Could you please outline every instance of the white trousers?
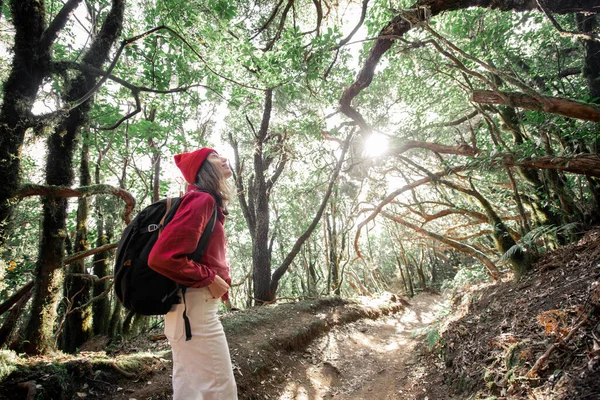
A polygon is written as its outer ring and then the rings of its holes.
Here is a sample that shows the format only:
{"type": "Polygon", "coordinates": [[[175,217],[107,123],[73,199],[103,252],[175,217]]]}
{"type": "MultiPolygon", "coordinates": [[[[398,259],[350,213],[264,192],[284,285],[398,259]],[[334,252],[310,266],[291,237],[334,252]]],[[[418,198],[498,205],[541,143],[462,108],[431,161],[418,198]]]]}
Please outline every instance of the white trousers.
{"type": "Polygon", "coordinates": [[[173,360],[173,400],[237,400],[237,390],[228,346],[223,328],[217,316],[217,312],[220,299],[214,299],[207,288],[188,288],[185,296],[187,307],[186,313],[190,322],[192,333],[191,341],[186,341],[183,314],[184,306],[183,302],[174,306],[165,316],[165,334],[169,341],[172,348],[173,360]]]}

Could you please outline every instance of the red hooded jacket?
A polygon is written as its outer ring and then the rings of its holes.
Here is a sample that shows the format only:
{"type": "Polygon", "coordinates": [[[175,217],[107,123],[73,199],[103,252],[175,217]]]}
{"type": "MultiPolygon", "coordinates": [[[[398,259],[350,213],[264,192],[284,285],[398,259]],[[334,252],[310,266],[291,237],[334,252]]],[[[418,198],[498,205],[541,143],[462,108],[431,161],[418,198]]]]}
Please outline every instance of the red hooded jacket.
{"type": "MultiPolygon", "coordinates": [[[[171,221],[163,230],[149,255],[148,264],[150,268],[178,283],[195,288],[207,286],[214,281],[216,274],[231,285],[230,270],[226,257],[226,241],[224,229],[225,217],[220,207],[218,207],[217,221],[204,253],[199,263],[187,258],[195,250],[202,234],[213,213],[215,200],[211,195],[205,192],[195,191],[195,187],[190,185],[175,215],[171,221]]],[[[228,300],[228,292],[223,296],[223,300],[228,300]]]]}

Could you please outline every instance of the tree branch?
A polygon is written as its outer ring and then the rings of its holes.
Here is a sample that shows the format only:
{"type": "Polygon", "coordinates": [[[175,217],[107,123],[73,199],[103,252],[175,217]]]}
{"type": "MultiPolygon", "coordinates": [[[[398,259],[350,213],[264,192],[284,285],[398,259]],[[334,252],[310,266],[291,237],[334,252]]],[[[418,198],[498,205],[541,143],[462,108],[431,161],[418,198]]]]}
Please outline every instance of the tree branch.
{"type": "MultiPolygon", "coordinates": [[[[367,126],[366,122],[357,118],[356,112],[351,105],[354,98],[364,89],[369,86],[373,78],[376,67],[383,56],[391,47],[394,41],[400,38],[417,24],[439,14],[444,11],[456,10],[473,7],[496,9],[503,11],[525,11],[538,9],[538,5],[533,1],[504,1],[500,2],[495,0],[461,0],[451,1],[429,0],[422,0],[415,3],[411,8],[412,17],[409,18],[406,12],[396,16],[381,30],[367,58],[353,83],[345,89],[340,100],[340,110],[350,118],[358,122],[361,127],[367,126]]],[[[587,0],[574,3],[570,1],[554,1],[548,8],[553,12],[561,14],[577,12],[598,12],[600,8],[600,0],[587,0]]]]}
{"type": "Polygon", "coordinates": [[[64,259],[63,263],[66,265],[74,262],[83,258],[89,257],[89,256],[100,253],[117,248],[119,243],[115,242],[116,243],[107,244],[96,248],[83,251],[74,254],[64,259]]]}
{"type": "Polygon", "coordinates": [[[282,156],[282,157],[277,166],[276,170],[273,174],[267,181],[267,189],[270,191],[276,182],[283,171],[288,160],[287,154],[285,152],[282,156]]]}
{"type": "Polygon", "coordinates": [[[364,21],[369,1],[370,0],[363,0],[360,18],[359,21],[355,27],[350,33],[347,37],[340,41],[339,44],[332,50],[337,50],[349,42],[354,35],[359,29],[362,25],[364,21]]]}
{"type": "Polygon", "coordinates": [[[45,31],[42,34],[39,44],[39,49],[42,54],[48,52],[53,43],[57,38],[59,33],[65,26],[70,16],[83,0],[69,0],[64,5],[45,31]]]}
{"type": "Polygon", "coordinates": [[[275,43],[279,38],[280,37],[284,27],[287,16],[288,13],[294,3],[295,0],[288,0],[288,3],[287,3],[285,8],[282,13],[282,15],[277,31],[275,35],[270,42],[268,42],[264,50],[264,51],[268,51],[272,49],[275,43]]]}
{"type": "Polygon", "coordinates": [[[235,176],[234,176],[237,192],[237,196],[245,219],[251,232],[254,232],[255,228],[255,222],[254,215],[251,211],[248,205],[246,198],[246,191],[244,187],[243,180],[243,165],[241,165],[240,161],[238,143],[234,140],[231,131],[229,134],[229,142],[233,149],[234,153],[234,159],[235,163],[234,168],[235,176]]]}
{"type": "Polygon", "coordinates": [[[21,186],[13,198],[17,199],[33,196],[56,197],[60,198],[71,197],[85,197],[102,194],[111,194],[123,199],[126,205],[122,218],[126,223],[130,223],[130,216],[135,206],[135,199],[130,193],[123,189],[103,184],[87,186],[76,188],[71,188],[59,186],[29,184],[21,186]]]}
{"type": "Polygon", "coordinates": [[[535,0],[539,7],[547,17],[555,28],[560,34],[561,36],[582,38],[586,40],[591,40],[595,41],[600,42],[600,38],[593,36],[589,34],[578,32],[572,32],[564,30],[559,24],[541,0],[535,0]]]}
{"type": "Polygon", "coordinates": [[[33,287],[35,281],[30,281],[25,285],[17,291],[8,299],[0,305],[0,316],[4,314],[7,311],[23,297],[29,293],[33,287]]]}
{"type": "Polygon", "coordinates": [[[436,173],[404,186],[391,193],[383,200],[379,203],[368,217],[358,225],[354,243],[355,251],[360,258],[362,254],[358,246],[358,241],[360,237],[360,233],[362,228],[376,217],[382,211],[385,206],[393,201],[399,195],[407,191],[447,175],[467,169],[466,167],[460,167],[448,172],[444,171],[436,173]]]}
{"type": "Polygon", "coordinates": [[[459,146],[450,146],[429,142],[422,142],[410,140],[406,140],[400,147],[394,148],[389,150],[388,154],[393,155],[399,155],[411,149],[417,148],[426,149],[439,154],[449,154],[467,156],[474,156],[480,154],[482,151],[465,143],[459,146]]]}
{"type": "Polygon", "coordinates": [[[501,104],[513,107],[519,107],[531,110],[547,112],[577,119],[600,122],[600,106],[562,98],[539,95],[535,98],[527,94],[516,92],[500,92],[478,90],[472,92],[471,101],[482,104],[501,104]]]}
{"type": "Polygon", "coordinates": [[[447,127],[456,126],[461,124],[473,118],[479,114],[481,112],[478,110],[476,110],[471,113],[465,116],[460,118],[453,121],[447,122],[437,123],[425,126],[423,129],[438,127],[447,127]]]}
{"type": "Polygon", "coordinates": [[[251,40],[250,41],[254,39],[269,26],[277,14],[279,9],[279,8],[283,2],[283,0],[280,0],[273,10],[270,16],[267,20],[249,40],[251,40]]]}
{"type": "Polygon", "coordinates": [[[315,30],[316,31],[316,35],[319,36],[320,34],[320,29],[323,16],[323,13],[321,4],[321,0],[313,0],[313,5],[314,3],[317,13],[317,22],[315,30]]]}
{"type": "Polygon", "coordinates": [[[482,262],[494,280],[498,279],[500,273],[491,260],[480,251],[470,246],[426,230],[408,222],[397,216],[394,216],[384,211],[381,212],[383,216],[411,229],[423,235],[425,235],[443,243],[455,249],[471,256],[482,262]]]}
{"type": "Polygon", "coordinates": [[[532,168],[555,170],[559,170],[581,175],[590,176],[600,178],[600,155],[593,153],[581,153],[571,156],[546,156],[527,159],[523,159],[515,160],[514,155],[510,154],[500,154],[494,157],[494,163],[503,164],[510,166],[520,166],[532,168]]]}

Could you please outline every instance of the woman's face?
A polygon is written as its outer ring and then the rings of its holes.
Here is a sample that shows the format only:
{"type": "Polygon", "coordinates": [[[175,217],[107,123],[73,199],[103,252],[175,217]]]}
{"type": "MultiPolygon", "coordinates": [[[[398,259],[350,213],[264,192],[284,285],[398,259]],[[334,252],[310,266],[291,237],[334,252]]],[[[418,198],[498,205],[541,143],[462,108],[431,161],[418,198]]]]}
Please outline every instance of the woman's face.
{"type": "Polygon", "coordinates": [[[214,152],[207,157],[207,161],[209,162],[216,168],[220,171],[225,178],[228,178],[232,176],[232,172],[229,166],[227,158],[220,155],[214,152]]]}

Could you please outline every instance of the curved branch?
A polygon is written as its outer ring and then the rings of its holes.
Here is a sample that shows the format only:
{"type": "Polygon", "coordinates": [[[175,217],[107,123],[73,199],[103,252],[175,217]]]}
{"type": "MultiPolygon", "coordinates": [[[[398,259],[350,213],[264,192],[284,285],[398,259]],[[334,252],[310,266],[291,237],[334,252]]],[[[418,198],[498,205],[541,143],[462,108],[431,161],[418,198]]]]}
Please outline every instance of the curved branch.
{"type": "MultiPolygon", "coordinates": [[[[175,88],[160,90],[151,88],[144,86],[137,86],[128,82],[123,79],[111,74],[107,74],[109,79],[120,84],[125,87],[133,91],[154,93],[159,94],[167,94],[183,92],[193,88],[201,87],[212,92],[224,100],[226,99],[216,90],[208,86],[201,84],[192,84],[175,88]]],[[[72,68],[84,72],[101,76],[105,76],[108,72],[90,65],[69,61],[56,61],[51,64],[51,68],[58,70],[65,68],[72,68]]]]}
{"type": "MultiPolygon", "coordinates": [[[[491,162],[492,166],[502,165],[565,171],[576,174],[596,177],[600,177],[600,155],[593,153],[582,153],[570,156],[547,156],[522,158],[510,153],[499,153],[492,157],[491,162]]],[[[481,150],[465,144],[458,146],[447,146],[429,142],[407,141],[401,146],[390,151],[390,154],[398,156],[408,150],[416,148],[427,149],[433,152],[443,154],[450,154],[468,156],[473,156],[482,155],[472,160],[476,163],[480,161],[490,165],[490,160],[488,156],[482,154],[481,150]]]]}
{"type": "Polygon", "coordinates": [[[444,171],[436,173],[404,186],[391,193],[383,200],[380,203],[365,220],[358,224],[354,242],[355,251],[359,258],[363,256],[358,246],[358,241],[360,237],[360,233],[362,228],[376,217],[382,211],[385,206],[393,201],[396,197],[405,192],[413,189],[417,187],[453,173],[459,172],[468,169],[467,167],[460,167],[448,172],[444,171]]]}
{"type": "Polygon", "coordinates": [[[275,43],[279,38],[280,37],[284,27],[287,16],[287,15],[289,11],[293,5],[295,0],[288,0],[288,2],[285,8],[282,13],[282,15],[277,31],[275,35],[270,42],[268,42],[264,50],[264,51],[268,51],[272,49],[275,43]]]}
{"type": "Polygon", "coordinates": [[[564,30],[556,20],[544,4],[539,0],[535,0],[539,7],[550,21],[551,23],[559,33],[561,36],[574,37],[582,38],[586,40],[590,40],[600,42],[600,38],[587,33],[581,32],[572,32],[564,30]]]}
{"type": "Polygon", "coordinates": [[[471,113],[465,116],[460,118],[453,121],[447,122],[437,123],[425,126],[423,129],[438,127],[447,127],[456,126],[461,124],[473,118],[479,114],[481,112],[478,110],[476,110],[471,113]]]}
{"type": "Polygon", "coordinates": [[[102,184],[87,186],[76,188],[71,188],[59,186],[27,184],[22,186],[16,193],[13,199],[19,199],[32,196],[57,197],[59,198],[74,197],[86,197],[101,194],[111,194],[123,199],[126,205],[122,218],[126,223],[130,222],[130,216],[135,206],[136,201],[132,195],[126,190],[108,185],[102,184]]]}
{"type": "Polygon", "coordinates": [[[340,42],[334,49],[336,50],[347,44],[356,33],[362,25],[364,21],[366,14],[367,9],[369,0],[363,0],[361,14],[359,21],[355,27],[350,33],[347,37],[340,41],[340,42]]]}
{"type": "Polygon", "coordinates": [[[135,100],[136,104],[136,109],[124,116],[120,119],[114,124],[110,126],[106,127],[98,127],[97,129],[105,131],[112,130],[113,130],[120,126],[125,121],[141,112],[142,108],[141,106],[141,102],[139,98],[139,91],[135,90],[132,90],[132,94],[135,100]]]}
{"type": "Polygon", "coordinates": [[[189,42],[181,35],[170,27],[163,25],[151,29],[139,35],[123,40],[112,61],[109,67],[101,79],[84,95],[79,99],[73,102],[67,107],[57,111],[48,116],[57,115],[62,115],[78,107],[85,102],[108,80],[111,73],[114,69],[124,49],[131,44],[135,42],[151,35],[161,30],[165,30],[180,39],[205,65],[207,69],[218,77],[245,88],[256,90],[263,90],[263,89],[249,85],[244,84],[222,75],[215,71],[189,42]]]}
{"type": "Polygon", "coordinates": [[[399,217],[394,216],[384,211],[382,213],[383,216],[411,229],[423,235],[430,237],[447,245],[457,250],[473,257],[482,262],[494,280],[498,279],[500,273],[494,264],[485,254],[469,245],[456,241],[426,230],[408,222],[399,217]]]}

